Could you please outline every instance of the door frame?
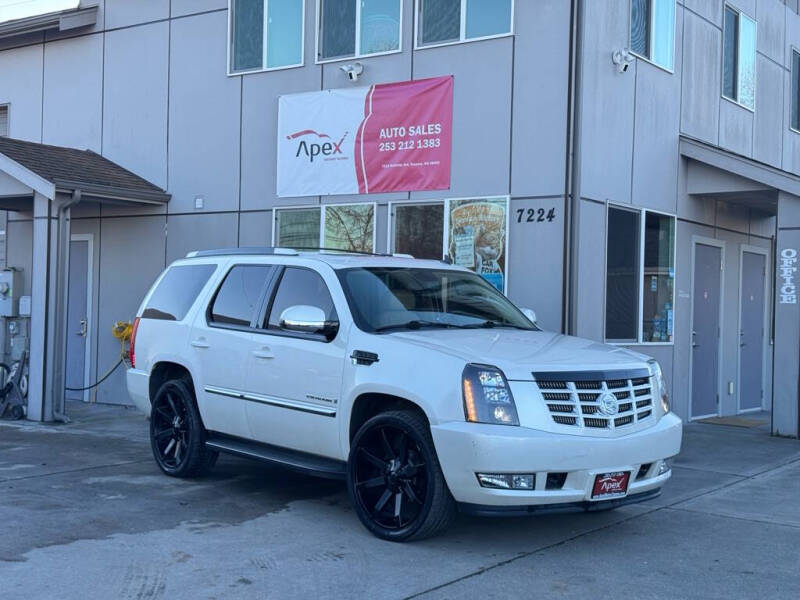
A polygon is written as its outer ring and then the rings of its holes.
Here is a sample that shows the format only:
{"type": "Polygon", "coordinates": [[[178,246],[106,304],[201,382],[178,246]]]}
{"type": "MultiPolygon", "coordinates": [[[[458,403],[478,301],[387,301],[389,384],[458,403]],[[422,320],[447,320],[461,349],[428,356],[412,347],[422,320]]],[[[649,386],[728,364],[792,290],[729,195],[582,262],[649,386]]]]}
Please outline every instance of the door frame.
{"type": "Polygon", "coordinates": [[[696,250],[697,245],[705,245],[720,248],[720,292],[718,312],[718,319],[720,331],[717,340],[717,398],[721,399],[722,383],[722,344],[721,329],[723,321],[725,270],[725,254],[726,244],[724,240],[693,235],[692,239],[690,272],[692,301],[690,308],[689,365],[689,390],[688,417],[689,421],[717,416],[721,415],[721,402],[717,402],[717,409],[715,413],[704,415],[693,416],[693,363],[694,349],[691,332],[694,328],[694,314],[696,250]]]}
{"type": "MultiPolygon", "coordinates": [[[[85,387],[90,380],[91,374],[92,338],[92,317],[93,295],[93,256],[94,234],[89,233],[81,234],[71,234],[70,238],[70,242],[77,241],[87,241],[87,298],[86,315],[87,325],[84,364],[84,371],[83,386],[85,387]]],[[[91,390],[85,390],[83,393],[83,402],[89,402],[90,398],[91,390]]]]}
{"type": "Polygon", "coordinates": [[[737,318],[738,330],[741,334],[742,328],[742,296],[744,280],[743,275],[744,252],[762,255],[764,259],[764,305],[762,319],[762,365],[761,388],[764,392],[759,408],[741,409],[741,345],[737,345],[737,414],[743,414],[763,411],[766,400],[766,389],[768,325],[768,311],[770,286],[766,271],[769,261],[769,249],[764,247],[741,244],[739,254],[739,279],[738,302],[738,314],[737,318]]]}

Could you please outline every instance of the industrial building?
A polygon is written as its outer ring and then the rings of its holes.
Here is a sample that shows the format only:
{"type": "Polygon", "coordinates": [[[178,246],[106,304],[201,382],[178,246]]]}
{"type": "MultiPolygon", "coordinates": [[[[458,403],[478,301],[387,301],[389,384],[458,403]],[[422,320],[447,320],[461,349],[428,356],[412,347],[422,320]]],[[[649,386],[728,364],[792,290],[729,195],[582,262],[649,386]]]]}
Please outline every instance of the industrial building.
{"type": "MultiPolygon", "coordinates": [[[[535,309],[541,327],[634,349],[658,359],[671,386],[673,410],[684,419],[770,411],[773,434],[799,436],[800,320],[796,289],[796,263],[800,240],[800,18],[797,0],[79,0],[60,0],[57,12],[0,15],[0,137],[0,201],[4,222],[6,279],[17,282],[4,310],[7,360],[31,350],[28,419],[53,420],[63,415],[63,386],[80,388],[102,376],[120,353],[111,325],[131,319],[144,293],[167,264],[193,250],[247,245],[330,246],[455,260],[480,271],[519,305],[535,309]],[[279,174],[279,104],[299,93],[348,90],[441,77],[452,77],[452,121],[449,180],[446,188],[407,187],[386,192],[295,195],[279,174]],[[482,234],[462,253],[465,207],[483,210],[482,234]]],[[[121,369],[98,387],[97,402],[129,403],[121,369]]],[[[88,392],[67,392],[68,398],[89,400],[88,392]]]]}

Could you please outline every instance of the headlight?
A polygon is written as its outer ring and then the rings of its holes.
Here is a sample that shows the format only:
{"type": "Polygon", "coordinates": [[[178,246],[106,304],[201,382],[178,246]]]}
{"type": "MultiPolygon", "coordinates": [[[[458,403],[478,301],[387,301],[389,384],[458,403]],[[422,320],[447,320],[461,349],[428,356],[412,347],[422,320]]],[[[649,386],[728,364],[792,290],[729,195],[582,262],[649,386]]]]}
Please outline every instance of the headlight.
{"type": "Polygon", "coordinates": [[[664,414],[670,413],[669,397],[667,387],[660,366],[656,360],[650,360],[649,364],[653,373],[653,376],[664,414]]]}
{"type": "Polygon", "coordinates": [[[497,368],[484,365],[468,364],[463,371],[462,382],[463,397],[466,420],[471,422],[507,425],[519,425],[518,415],[512,393],[504,374],[497,368]]]}

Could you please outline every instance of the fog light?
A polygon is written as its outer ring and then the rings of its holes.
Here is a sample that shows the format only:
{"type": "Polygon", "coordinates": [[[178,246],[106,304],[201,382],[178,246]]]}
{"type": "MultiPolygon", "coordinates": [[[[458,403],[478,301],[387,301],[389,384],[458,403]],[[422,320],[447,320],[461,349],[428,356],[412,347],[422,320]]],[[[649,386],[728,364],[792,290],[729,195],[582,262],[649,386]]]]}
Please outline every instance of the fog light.
{"type": "Polygon", "coordinates": [[[535,485],[535,474],[495,474],[477,473],[476,475],[481,487],[497,489],[506,489],[533,490],[535,485]]]}
{"type": "Polygon", "coordinates": [[[658,471],[658,475],[662,475],[667,472],[671,470],[671,459],[665,459],[660,462],[658,471]]]}

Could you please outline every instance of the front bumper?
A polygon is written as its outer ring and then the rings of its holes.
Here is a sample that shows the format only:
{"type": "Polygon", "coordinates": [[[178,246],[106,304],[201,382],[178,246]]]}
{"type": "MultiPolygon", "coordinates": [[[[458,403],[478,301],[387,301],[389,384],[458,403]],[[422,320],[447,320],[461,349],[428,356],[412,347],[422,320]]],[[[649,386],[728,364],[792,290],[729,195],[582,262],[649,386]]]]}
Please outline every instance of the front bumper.
{"type": "Polygon", "coordinates": [[[431,427],[437,453],[448,487],[457,502],[482,508],[491,507],[520,507],[552,504],[579,505],[585,511],[587,503],[601,505],[602,500],[591,500],[592,490],[596,474],[628,470],[631,474],[627,494],[628,503],[640,500],[636,495],[659,490],[671,475],[670,469],[658,474],[663,461],[678,454],[681,446],[682,422],[676,415],[668,414],[652,427],[618,438],[601,438],[546,432],[527,428],[457,422],[445,423],[431,427]],[[475,473],[536,473],[536,481],[534,490],[512,490],[485,488],[479,485],[475,473]],[[556,489],[546,489],[548,473],[567,473],[563,485],[556,489]],[[642,465],[651,465],[643,477],[637,478],[642,465]]]}

